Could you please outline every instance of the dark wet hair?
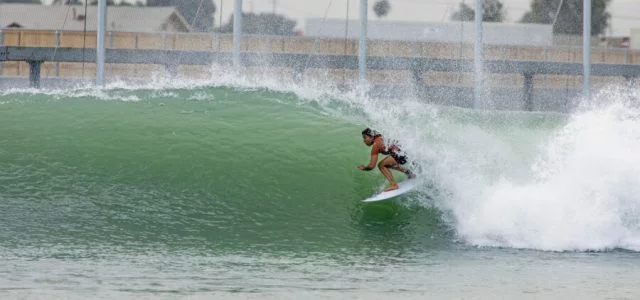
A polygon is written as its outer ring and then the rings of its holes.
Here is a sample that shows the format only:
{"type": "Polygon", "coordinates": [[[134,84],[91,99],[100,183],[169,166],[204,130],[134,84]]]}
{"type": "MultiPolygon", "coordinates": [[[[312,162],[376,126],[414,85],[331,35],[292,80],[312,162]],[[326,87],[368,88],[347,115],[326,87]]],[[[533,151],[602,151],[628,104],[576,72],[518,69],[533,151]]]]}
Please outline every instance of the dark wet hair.
{"type": "Polygon", "coordinates": [[[362,135],[367,135],[365,136],[373,137],[380,136],[381,134],[374,130],[370,128],[366,128],[362,131],[362,135]]]}

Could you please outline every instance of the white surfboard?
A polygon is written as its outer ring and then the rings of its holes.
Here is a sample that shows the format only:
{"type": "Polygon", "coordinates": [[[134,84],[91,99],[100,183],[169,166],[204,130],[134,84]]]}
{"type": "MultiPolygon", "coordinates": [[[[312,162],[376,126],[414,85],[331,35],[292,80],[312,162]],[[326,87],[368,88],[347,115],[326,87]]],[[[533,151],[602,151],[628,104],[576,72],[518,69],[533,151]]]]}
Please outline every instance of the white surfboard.
{"type": "Polygon", "coordinates": [[[408,192],[414,188],[416,184],[417,179],[408,179],[399,183],[399,187],[398,189],[386,192],[382,192],[374,195],[366,199],[362,200],[362,202],[374,202],[389,199],[403,194],[408,192]]]}

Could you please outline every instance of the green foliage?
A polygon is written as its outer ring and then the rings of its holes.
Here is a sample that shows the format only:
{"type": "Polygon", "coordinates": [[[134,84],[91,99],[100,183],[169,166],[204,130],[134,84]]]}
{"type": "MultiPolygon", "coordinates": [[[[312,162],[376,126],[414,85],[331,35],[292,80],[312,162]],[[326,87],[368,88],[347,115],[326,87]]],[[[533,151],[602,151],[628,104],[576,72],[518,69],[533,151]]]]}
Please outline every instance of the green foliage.
{"type": "MultiPolygon", "coordinates": [[[[282,15],[270,13],[262,13],[258,14],[252,13],[242,13],[242,32],[248,34],[273,35],[283,35],[288,36],[296,34],[294,29],[297,23],[295,20],[292,20],[282,15]]],[[[229,21],[218,30],[223,33],[229,33],[233,31],[233,15],[229,21]]]]}
{"type": "MultiPolygon", "coordinates": [[[[583,0],[533,0],[531,3],[531,10],[522,17],[521,22],[526,23],[532,23],[553,24],[558,8],[562,1],[562,4],[553,28],[554,33],[561,34],[582,35],[583,31],[583,0]]],[[[607,6],[612,0],[592,0],[591,31],[591,35],[598,35],[603,33],[608,26],[611,15],[606,10],[607,6]]]]}
{"type": "Polygon", "coordinates": [[[465,3],[460,3],[459,6],[459,10],[453,13],[451,17],[452,21],[473,21],[475,18],[475,11],[465,3]]]}
{"type": "Polygon", "coordinates": [[[147,0],[147,6],[174,6],[191,26],[197,31],[208,32],[213,30],[214,19],[214,15],[216,11],[216,7],[212,0],[147,0]]]}
{"type": "MultiPolygon", "coordinates": [[[[483,22],[503,22],[506,16],[503,4],[498,0],[485,0],[483,3],[483,22]]],[[[455,21],[475,21],[475,10],[468,5],[464,3],[460,3],[459,10],[452,14],[451,19],[455,21]]]]}
{"type": "Polygon", "coordinates": [[[391,8],[390,4],[388,0],[378,0],[374,5],[373,9],[375,14],[379,18],[386,16],[389,12],[391,8]]]}

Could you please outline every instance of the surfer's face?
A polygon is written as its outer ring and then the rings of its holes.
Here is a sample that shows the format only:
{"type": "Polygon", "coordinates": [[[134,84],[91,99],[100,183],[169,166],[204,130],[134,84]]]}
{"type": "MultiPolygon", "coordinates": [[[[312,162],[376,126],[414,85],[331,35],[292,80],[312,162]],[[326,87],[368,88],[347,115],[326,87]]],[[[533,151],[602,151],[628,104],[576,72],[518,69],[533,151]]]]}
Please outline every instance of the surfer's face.
{"type": "Polygon", "coordinates": [[[367,146],[371,146],[373,143],[374,138],[367,135],[362,135],[363,139],[363,141],[367,146]]]}

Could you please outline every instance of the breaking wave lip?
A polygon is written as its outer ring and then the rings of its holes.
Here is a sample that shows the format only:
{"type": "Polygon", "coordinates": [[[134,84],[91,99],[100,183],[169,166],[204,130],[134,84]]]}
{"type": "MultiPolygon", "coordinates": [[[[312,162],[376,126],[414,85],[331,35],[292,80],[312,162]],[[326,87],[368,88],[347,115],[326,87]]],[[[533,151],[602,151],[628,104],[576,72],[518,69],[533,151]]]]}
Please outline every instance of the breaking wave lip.
{"type": "Polygon", "coordinates": [[[58,97],[93,97],[104,100],[137,101],[142,99],[137,98],[113,95],[113,91],[120,90],[128,91],[139,90],[153,90],[200,89],[214,87],[228,87],[243,91],[268,90],[286,93],[293,93],[304,99],[315,99],[352,97],[354,93],[341,91],[333,85],[326,84],[320,80],[307,79],[301,84],[294,83],[293,80],[283,80],[276,78],[271,74],[269,69],[263,69],[258,73],[247,75],[237,75],[228,67],[213,64],[210,69],[210,78],[195,78],[184,76],[171,77],[161,72],[156,73],[145,79],[130,79],[116,78],[107,83],[102,87],[96,86],[93,82],[79,79],[68,87],[62,88],[13,88],[0,90],[0,96],[7,96],[15,94],[21,94],[42,95],[58,97]]]}

